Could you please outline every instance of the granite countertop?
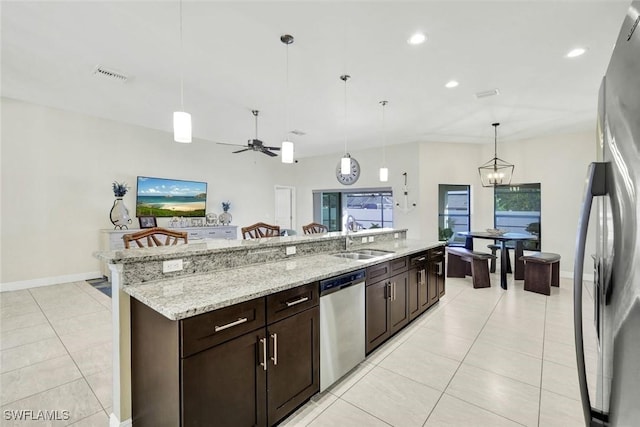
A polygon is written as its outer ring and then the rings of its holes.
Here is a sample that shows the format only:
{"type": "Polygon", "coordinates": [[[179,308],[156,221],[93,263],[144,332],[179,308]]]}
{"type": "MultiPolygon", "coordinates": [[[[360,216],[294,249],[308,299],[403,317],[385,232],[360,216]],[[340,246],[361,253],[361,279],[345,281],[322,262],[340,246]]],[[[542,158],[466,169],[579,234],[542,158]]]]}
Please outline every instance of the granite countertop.
{"type": "MultiPolygon", "coordinates": [[[[209,239],[203,240],[190,240],[188,245],[167,246],[147,248],[137,248],[125,250],[102,251],[94,252],[95,257],[105,262],[115,264],[119,263],[124,264],[143,261],[172,259],[184,255],[192,255],[209,254],[217,252],[225,252],[237,250],[245,250],[258,249],[294,244],[343,239],[347,236],[346,232],[331,232],[327,233],[276,237],[244,240],[209,239]]],[[[394,232],[406,232],[406,229],[379,228],[358,231],[349,234],[354,238],[394,232]]]]}
{"type": "Polygon", "coordinates": [[[342,258],[327,254],[304,256],[276,262],[259,264],[178,278],[153,281],[123,286],[123,291],[171,320],[179,320],[302,285],[359,269],[371,265],[443,245],[443,243],[409,239],[383,242],[369,244],[365,247],[393,251],[389,255],[371,260],[354,260],[342,258]]]}

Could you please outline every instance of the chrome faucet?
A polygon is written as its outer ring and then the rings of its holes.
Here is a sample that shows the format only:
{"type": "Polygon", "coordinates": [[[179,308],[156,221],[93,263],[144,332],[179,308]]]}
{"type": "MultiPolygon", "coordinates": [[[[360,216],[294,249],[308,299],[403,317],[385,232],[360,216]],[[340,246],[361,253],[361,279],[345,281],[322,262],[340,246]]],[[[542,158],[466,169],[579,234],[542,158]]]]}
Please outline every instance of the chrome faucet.
{"type": "Polygon", "coordinates": [[[349,248],[349,246],[353,243],[353,239],[350,236],[350,232],[354,232],[356,229],[356,223],[355,219],[352,215],[348,215],[345,221],[344,228],[346,232],[346,247],[349,248]]]}

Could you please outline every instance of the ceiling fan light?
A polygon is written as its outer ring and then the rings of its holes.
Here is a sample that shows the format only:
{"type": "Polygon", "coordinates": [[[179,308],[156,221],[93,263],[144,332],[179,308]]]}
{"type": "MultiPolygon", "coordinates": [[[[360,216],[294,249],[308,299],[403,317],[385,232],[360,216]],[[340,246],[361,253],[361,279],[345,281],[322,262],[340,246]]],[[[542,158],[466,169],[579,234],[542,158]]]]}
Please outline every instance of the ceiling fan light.
{"type": "Polygon", "coordinates": [[[284,140],[281,145],[281,159],[282,163],[285,163],[290,164],[294,162],[294,146],[293,142],[284,140]]]}
{"type": "Polygon", "coordinates": [[[350,157],[347,153],[345,156],[341,158],[341,174],[346,175],[350,174],[351,170],[351,159],[350,157]]]}
{"type": "Polygon", "coordinates": [[[388,180],[388,168],[385,167],[381,167],[379,170],[379,180],[382,182],[387,182],[388,180]]]}
{"type": "Polygon", "coordinates": [[[178,111],[173,113],[174,141],[182,143],[192,143],[192,135],[191,114],[184,112],[178,111]]]}

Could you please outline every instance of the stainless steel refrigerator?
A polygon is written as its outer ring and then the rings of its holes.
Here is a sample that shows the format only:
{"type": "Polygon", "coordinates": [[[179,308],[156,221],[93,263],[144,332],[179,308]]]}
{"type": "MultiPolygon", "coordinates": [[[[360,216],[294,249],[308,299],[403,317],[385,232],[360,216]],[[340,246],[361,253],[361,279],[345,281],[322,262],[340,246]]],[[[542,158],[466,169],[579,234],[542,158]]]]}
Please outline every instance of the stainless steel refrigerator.
{"type": "Polygon", "coordinates": [[[629,8],[616,43],[606,74],[601,84],[598,109],[597,136],[599,146],[598,162],[589,165],[583,206],[579,222],[574,272],[574,325],[579,381],[586,426],[640,426],[640,241],[638,221],[640,217],[640,47],[640,1],[634,1],[629,8]],[[584,304],[592,302],[589,298],[584,298],[582,281],[587,231],[591,211],[595,215],[596,243],[593,289],[585,289],[593,296],[593,308],[584,304]],[[585,365],[584,339],[594,329],[597,355],[594,369],[587,372],[585,365]]]}

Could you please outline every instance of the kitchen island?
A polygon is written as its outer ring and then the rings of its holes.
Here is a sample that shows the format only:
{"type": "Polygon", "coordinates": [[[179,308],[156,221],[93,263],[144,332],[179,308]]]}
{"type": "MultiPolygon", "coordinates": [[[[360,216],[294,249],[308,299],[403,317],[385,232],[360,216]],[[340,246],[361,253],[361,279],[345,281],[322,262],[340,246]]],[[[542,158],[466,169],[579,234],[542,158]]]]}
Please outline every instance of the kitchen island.
{"type": "MultiPolygon", "coordinates": [[[[340,274],[420,253],[433,248],[441,247],[442,243],[405,239],[406,230],[387,230],[383,229],[350,234],[332,233],[315,236],[297,236],[263,239],[252,241],[213,241],[174,247],[140,249],[103,253],[96,255],[108,262],[112,271],[114,291],[114,352],[114,412],[111,425],[117,425],[131,417],[131,309],[145,312],[169,328],[169,335],[175,338],[172,342],[163,342],[174,346],[174,355],[182,348],[179,342],[185,330],[185,322],[215,313],[258,301],[260,306],[270,296],[302,291],[305,285],[310,289],[317,288],[317,281],[340,274]],[[391,252],[381,258],[362,260],[336,257],[335,253],[347,249],[352,250],[358,248],[373,248],[391,252]],[[162,274],[163,263],[180,259],[184,270],[162,274]]],[[[169,347],[157,348],[148,347],[147,352],[164,352],[170,359],[175,356],[166,354],[169,347]]],[[[134,345],[139,344],[138,336],[134,335],[134,345]]],[[[174,370],[175,380],[181,378],[174,370]]],[[[176,370],[178,360],[172,362],[176,370]]],[[[176,405],[182,399],[175,397],[176,405]]],[[[177,406],[175,416],[180,416],[177,406]]]]}

